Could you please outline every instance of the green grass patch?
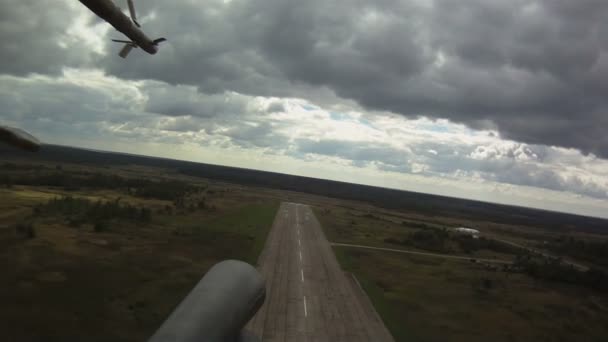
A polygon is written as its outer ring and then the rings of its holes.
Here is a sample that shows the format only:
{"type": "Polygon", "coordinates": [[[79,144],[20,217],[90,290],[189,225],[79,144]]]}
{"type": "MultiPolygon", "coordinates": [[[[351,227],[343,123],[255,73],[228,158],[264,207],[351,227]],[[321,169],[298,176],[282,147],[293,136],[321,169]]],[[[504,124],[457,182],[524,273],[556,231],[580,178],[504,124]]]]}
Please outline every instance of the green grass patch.
{"type": "MultiPolygon", "coordinates": [[[[573,340],[600,341],[608,335],[608,294],[581,286],[535,279],[525,274],[506,272],[489,268],[482,264],[414,255],[336,246],[334,251],[342,268],[354,274],[396,341],[568,341],[573,340]]],[[[411,238],[419,232],[435,232],[435,226],[388,221],[368,209],[362,210],[334,207],[317,209],[315,212],[328,238],[333,241],[372,246],[386,247],[387,238],[396,239],[411,238]]],[[[502,250],[474,248],[468,256],[509,259],[513,256],[502,250]]],[[[457,240],[459,236],[449,238],[449,253],[458,254],[464,245],[457,240]]],[[[418,249],[408,245],[403,249],[418,249]]]]}
{"type": "Polygon", "coordinates": [[[568,341],[572,340],[601,341],[608,332],[608,298],[606,294],[580,287],[540,281],[521,274],[488,271],[479,265],[458,261],[445,261],[434,264],[420,263],[422,256],[412,256],[380,251],[371,251],[345,247],[334,247],[337,258],[344,269],[354,273],[396,341],[568,341]]]}
{"type": "Polygon", "coordinates": [[[279,201],[268,201],[270,202],[257,203],[237,208],[220,216],[203,223],[204,229],[213,232],[218,232],[241,235],[245,237],[252,242],[248,250],[244,255],[244,261],[251,264],[255,264],[265,244],[267,236],[277,212],[279,205],[279,201]]]}
{"type": "Polygon", "coordinates": [[[394,310],[391,302],[385,296],[383,289],[363,273],[359,271],[357,266],[361,257],[365,258],[366,252],[346,247],[334,247],[335,254],[343,270],[354,273],[359,283],[369,297],[378,313],[396,341],[416,341],[407,327],[400,318],[399,313],[394,310]]]}
{"type": "Polygon", "coordinates": [[[41,215],[41,205],[64,195],[64,191],[42,187],[15,187],[0,191],[0,269],[7,270],[0,275],[0,282],[5,285],[0,290],[0,299],[3,303],[0,318],[6,328],[3,332],[6,340],[16,341],[33,340],[82,340],[86,338],[95,341],[144,341],[151,335],[213,264],[226,259],[238,259],[254,264],[261,252],[279,206],[278,201],[263,199],[233,191],[206,198],[213,204],[213,208],[188,208],[165,210],[166,201],[139,199],[112,190],[80,191],[73,195],[85,204],[58,211],[57,215],[41,215]],[[113,218],[107,222],[107,228],[96,231],[90,222],[77,227],[69,225],[69,218],[77,217],[92,218],[90,200],[114,203],[119,197],[122,208],[129,205],[150,210],[149,220],[142,222],[110,213],[113,218]],[[19,222],[32,222],[35,227],[35,237],[27,238],[27,231],[16,227],[19,222]],[[34,214],[37,205],[39,213],[34,214]]]}

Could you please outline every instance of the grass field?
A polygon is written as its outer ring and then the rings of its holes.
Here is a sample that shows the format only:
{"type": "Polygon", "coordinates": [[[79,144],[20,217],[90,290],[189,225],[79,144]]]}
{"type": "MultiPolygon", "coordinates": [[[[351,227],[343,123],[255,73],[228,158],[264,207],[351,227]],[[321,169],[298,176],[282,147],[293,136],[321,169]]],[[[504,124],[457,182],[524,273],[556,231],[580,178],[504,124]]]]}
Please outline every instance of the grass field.
{"type": "MultiPolygon", "coordinates": [[[[279,202],[275,201],[269,202],[257,203],[248,205],[226,213],[222,215],[203,222],[200,230],[207,234],[226,234],[238,236],[249,241],[249,247],[233,251],[238,258],[254,265],[263,248],[277,210],[279,202]]],[[[194,225],[190,229],[195,231],[199,225],[194,225]]]]}
{"type": "MultiPolygon", "coordinates": [[[[399,219],[378,213],[373,213],[368,210],[359,211],[353,208],[348,209],[337,207],[330,209],[315,209],[315,214],[322,224],[328,239],[333,242],[371,246],[385,248],[394,248],[425,252],[438,252],[434,250],[426,250],[413,245],[405,246],[387,242],[391,240],[401,240],[413,233],[428,230],[441,230],[446,227],[450,227],[449,223],[430,222],[410,219],[399,219]]],[[[450,250],[450,254],[474,258],[495,259],[509,261],[513,259],[515,255],[499,251],[484,249],[474,251],[467,253],[461,250],[457,244],[448,241],[446,248],[450,250]]]]}
{"type": "MultiPolygon", "coordinates": [[[[38,177],[52,175],[46,182],[57,181],[63,184],[38,186],[16,182],[0,186],[0,272],[1,330],[4,341],[63,341],[67,340],[108,341],[134,341],[148,338],[207,270],[218,261],[230,258],[254,263],[262,248],[281,199],[316,205],[315,213],[330,241],[491,259],[514,260],[514,251],[487,248],[468,251],[451,235],[438,252],[432,245],[410,244],[415,234],[443,232],[451,227],[464,226],[479,228],[485,236],[502,238],[524,245],[540,246],[555,235],[548,226],[535,227],[493,222],[487,214],[480,217],[442,216],[409,210],[391,210],[374,207],[370,204],[291,192],[223,183],[182,175],[174,170],[128,165],[104,167],[52,163],[0,169],[0,175],[38,177]],[[145,220],[132,216],[104,218],[101,230],[93,220],[77,223],[66,213],[48,213],[39,209],[42,204],[70,195],[89,204],[114,202],[149,212],[145,220]],[[144,196],[130,185],[117,187],[112,184],[106,188],[84,180],[89,177],[107,181],[107,175],[157,182],[175,181],[186,190],[175,199],[173,191],[144,196]],[[32,224],[31,233],[25,234],[16,226],[20,223],[32,224]],[[80,180],[75,184],[65,181],[65,175],[73,175],[80,180]]],[[[397,341],[603,341],[608,334],[608,294],[584,287],[536,279],[524,274],[493,269],[487,264],[336,246],[334,250],[342,267],[356,276],[397,341]]],[[[607,236],[572,230],[571,236],[600,241],[607,236]]]]}
{"type": "MultiPolygon", "coordinates": [[[[343,269],[354,274],[374,304],[376,309],[397,341],[603,341],[608,333],[608,294],[583,287],[539,280],[524,274],[491,270],[481,264],[462,261],[346,247],[333,247],[343,269]]],[[[329,240],[339,242],[386,247],[392,247],[384,241],[388,237],[406,236],[420,228],[420,221],[414,220],[403,222],[364,209],[334,207],[317,209],[316,213],[329,240]]],[[[495,257],[512,259],[514,255],[483,250],[472,253],[473,257],[495,257]]],[[[427,228],[438,229],[442,226],[440,218],[434,218],[427,228]]],[[[446,219],[446,225],[452,223],[446,219]]]]}
{"type": "Polygon", "coordinates": [[[579,288],[547,283],[540,283],[525,275],[491,272],[471,263],[377,251],[364,251],[343,247],[335,247],[335,252],[343,268],[355,274],[389,329],[397,341],[603,341],[608,333],[608,298],[603,294],[579,288]]]}
{"type": "Polygon", "coordinates": [[[161,210],[171,202],[154,199],[143,199],[120,192],[100,189],[70,191],[49,187],[19,186],[0,190],[0,281],[1,320],[3,341],[55,341],[76,340],[99,341],[137,341],[147,339],[213,264],[225,259],[238,259],[254,263],[262,248],[279,204],[276,200],[261,198],[242,191],[230,191],[223,185],[211,185],[205,194],[209,207],[205,209],[192,208],[176,209],[169,215],[161,210]],[[89,223],[74,228],[66,223],[67,218],[55,215],[40,216],[32,215],[33,207],[65,194],[94,201],[112,201],[119,197],[122,203],[152,210],[152,218],[146,223],[118,219],[110,220],[105,231],[95,231],[89,223]],[[31,222],[35,230],[35,238],[28,239],[15,233],[15,223],[31,222]]]}

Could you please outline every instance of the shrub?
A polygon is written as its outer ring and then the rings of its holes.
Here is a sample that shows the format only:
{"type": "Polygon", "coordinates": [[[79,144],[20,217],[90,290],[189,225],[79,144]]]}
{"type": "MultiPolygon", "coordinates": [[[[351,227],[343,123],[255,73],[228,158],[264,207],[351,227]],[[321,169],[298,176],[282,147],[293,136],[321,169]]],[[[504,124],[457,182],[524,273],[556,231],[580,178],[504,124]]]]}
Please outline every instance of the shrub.
{"type": "Polygon", "coordinates": [[[19,236],[24,237],[28,239],[32,239],[36,237],[36,232],[34,227],[33,224],[29,223],[20,223],[15,226],[15,228],[16,234],[19,236]]]}
{"type": "Polygon", "coordinates": [[[135,220],[141,222],[149,222],[151,218],[151,210],[145,207],[139,208],[133,206],[129,204],[120,204],[120,199],[113,201],[98,201],[94,202],[84,198],[77,198],[69,196],[65,197],[50,199],[46,204],[39,206],[35,209],[38,215],[62,215],[67,217],[68,223],[72,226],[76,226],[80,224],[89,223],[95,224],[98,222],[105,222],[115,219],[124,219],[135,220]]]}
{"type": "Polygon", "coordinates": [[[95,232],[102,232],[106,230],[107,230],[107,225],[105,222],[99,221],[95,223],[93,228],[95,232]]]}

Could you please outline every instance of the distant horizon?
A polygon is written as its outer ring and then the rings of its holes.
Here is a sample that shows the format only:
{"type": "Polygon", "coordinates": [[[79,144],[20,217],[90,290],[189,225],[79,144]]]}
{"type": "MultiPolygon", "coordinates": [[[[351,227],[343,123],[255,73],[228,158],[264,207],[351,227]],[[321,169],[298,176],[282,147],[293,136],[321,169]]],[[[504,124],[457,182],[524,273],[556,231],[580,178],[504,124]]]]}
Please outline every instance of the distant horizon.
{"type": "Polygon", "coordinates": [[[372,184],[354,182],[337,179],[310,176],[300,174],[269,170],[240,166],[229,165],[207,162],[161,156],[142,154],[110,150],[98,149],[61,144],[47,143],[43,143],[42,146],[55,146],[78,149],[102,153],[113,153],[137,157],[154,158],[175,161],[224,167],[236,168],[240,169],[280,174],[285,175],[316,179],[326,180],[349,184],[353,184],[406,192],[437,196],[447,198],[451,198],[498,205],[508,206],[518,208],[531,209],[544,211],[552,213],[567,214],[576,216],[603,219],[608,220],[608,214],[605,216],[599,216],[583,214],[575,212],[562,211],[549,208],[522,205],[514,203],[505,203],[487,200],[449,195],[439,193],[418,191],[410,189],[372,184]]]}

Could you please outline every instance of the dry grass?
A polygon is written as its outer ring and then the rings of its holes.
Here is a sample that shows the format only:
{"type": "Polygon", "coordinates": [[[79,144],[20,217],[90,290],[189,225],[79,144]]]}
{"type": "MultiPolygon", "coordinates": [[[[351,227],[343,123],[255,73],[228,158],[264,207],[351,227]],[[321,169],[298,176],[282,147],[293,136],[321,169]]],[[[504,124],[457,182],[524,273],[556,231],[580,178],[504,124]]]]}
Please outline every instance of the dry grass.
{"type": "MultiPolygon", "coordinates": [[[[579,286],[573,286],[536,280],[526,275],[487,270],[484,266],[468,262],[345,247],[333,247],[343,268],[354,273],[366,291],[391,332],[398,341],[603,341],[608,333],[608,295],[579,286]]],[[[382,246],[385,237],[397,237],[416,229],[396,222],[406,218],[394,220],[367,207],[358,210],[356,206],[346,208],[336,207],[317,209],[316,213],[329,239],[349,243],[382,246]]],[[[474,253],[474,257],[495,257],[509,260],[513,255],[482,250],[474,253]]],[[[438,226],[454,224],[449,218],[445,223],[438,217],[423,222],[438,226]]],[[[525,236],[520,231],[518,237],[525,240],[525,236]]]]}
{"type": "Polygon", "coordinates": [[[356,274],[362,284],[397,341],[573,341],[577,340],[602,341],[608,333],[608,299],[605,295],[584,289],[540,282],[523,275],[488,271],[477,265],[465,262],[419,257],[379,251],[364,251],[337,246],[335,250],[343,267],[356,274]],[[492,284],[488,290],[483,285],[483,279],[489,279],[492,284]]]}
{"type": "MultiPolygon", "coordinates": [[[[10,189],[0,189],[0,270],[0,281],[3,285],[0,289],[2,333],[5,341],[46,340],[130,341],[147,339],[207,270],[218,261],[230,258],[255,262],[278,207],[278,201],[256,196],[246,188],[235,192],[222,184],[209,184],[215,195],[205,194],[214,209],[176,209],[173,214],[159,213],[170,202],[152,199],[144,199],[109,190],[91,190],[67,191],[45,187],[30,187],[16,186],[10,189]],[[152,219],[149,223],[115,220],[111,221],[107,231],[95,232],[92,226],[69,227],[64,218],[54,216],[32,217],[32,208],[53,198],[67,194],[92,200],[114,200],[121,196],[121,202],[152,209],[152,219]],[[37,236],[31,240],[16,236],[13,225],[22,221],[33,222],[37,236]]],[[[158,171],[147,170],[148,176],[158,171]]]]}

